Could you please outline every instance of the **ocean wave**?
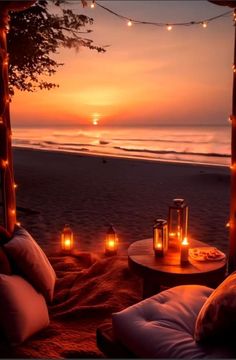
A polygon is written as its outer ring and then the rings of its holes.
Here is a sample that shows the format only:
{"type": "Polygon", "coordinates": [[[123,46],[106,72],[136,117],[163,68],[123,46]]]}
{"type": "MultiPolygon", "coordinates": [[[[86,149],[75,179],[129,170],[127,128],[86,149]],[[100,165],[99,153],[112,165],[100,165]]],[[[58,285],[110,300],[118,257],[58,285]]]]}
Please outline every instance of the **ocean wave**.
{"type": "Polygon", "coordinates": [[[185,151],[165,150],[158,150],[138,149],[133,149],[116,146],[115,145],[114,149],[130,152],[149,153],[167,155],[167,154],[182,155],[202,156],[211,157],[220,157],[229,158],[232,156],[229,154],[225,154],[217,153],[211,152],[213,153],[205,153],[199,152],[185,151]]]}
{"type": "MultiPolygon", "coordinates": [[[[182,140],[164,139],[148,139],[130,138],[125,139],[119,138],[115,138],[112,140],[117,141],[124,141],[143,142],[153,142],[172,143],[179,143],[184,144],[182,143],[191,144],[209,144],[209,140],[203,141],[195,140],[197,141],[192,140],[188,140],[180,139],[182,140]]],[[[217,144],[229,145],[229,142],[217,141],[217,144]]],[[[202,138],[202,135],[201,136],[202,138]]]]}

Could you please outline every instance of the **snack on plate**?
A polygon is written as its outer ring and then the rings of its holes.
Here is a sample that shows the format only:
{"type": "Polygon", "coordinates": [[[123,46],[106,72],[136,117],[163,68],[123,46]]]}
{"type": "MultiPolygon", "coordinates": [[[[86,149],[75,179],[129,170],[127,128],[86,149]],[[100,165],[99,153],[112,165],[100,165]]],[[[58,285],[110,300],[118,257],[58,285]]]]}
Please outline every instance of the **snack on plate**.
{"type": "Polygon", "coordinates": [[[189,249],[189,256],[193,259],[197,261],[216,261],[221,260],[225,258],[225,254],[216,248],[214,247],[200,247],[196,248],[193,248],[189,249]]]}

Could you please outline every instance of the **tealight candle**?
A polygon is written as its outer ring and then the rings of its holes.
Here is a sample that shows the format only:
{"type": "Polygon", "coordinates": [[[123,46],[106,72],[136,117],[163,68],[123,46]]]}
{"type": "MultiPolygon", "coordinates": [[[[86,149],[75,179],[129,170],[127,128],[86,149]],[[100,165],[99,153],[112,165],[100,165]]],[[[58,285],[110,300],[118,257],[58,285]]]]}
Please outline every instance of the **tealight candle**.
{"type": "Polygon", "coordinates": [[[189,248],[189,243],[187,238],[185,237],[181,244],[181,249],[180,258],[181,264],[184,263],[188,262],[189,248]]]}

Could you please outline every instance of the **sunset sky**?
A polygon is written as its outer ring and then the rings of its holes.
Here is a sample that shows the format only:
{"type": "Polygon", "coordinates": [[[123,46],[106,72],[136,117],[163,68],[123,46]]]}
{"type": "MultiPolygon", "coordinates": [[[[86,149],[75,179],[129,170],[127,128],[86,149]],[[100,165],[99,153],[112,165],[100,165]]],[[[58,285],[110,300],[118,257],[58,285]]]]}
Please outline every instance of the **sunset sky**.
{"type": "MultiPolygon", "coordinates": [[[[12,127],[25,126],[91,125],[93,119],[98,119],[100,125],[117,125],[202,124],[226,124],[231,110],[232,72],[234,34],[233,20],[230,16],[211,22],[206,29],[199,25],[175,28],[171,31],[147,25],[135,25],[128,27],[125,21],[110,14],[97,6],[93,9],[83,8],[79,0],[70,5],[76,12],[85,14],[94,18],[94,25],[90,26],[93,31],[90,38],[94,39],[96,45],[110,45],[105,53],[82,49],[77,53],[73,50],[62,50],[57,59],[65,64],[52,79],[61,86],[57,89],[33,93],[17,92],[11,104],[12,127]]],[[[105,6],[128,17],[146,21],[177,22],[205,19],[230,10],[230,8],[215,5],[205,1],[99,1],[105,6]]]]}

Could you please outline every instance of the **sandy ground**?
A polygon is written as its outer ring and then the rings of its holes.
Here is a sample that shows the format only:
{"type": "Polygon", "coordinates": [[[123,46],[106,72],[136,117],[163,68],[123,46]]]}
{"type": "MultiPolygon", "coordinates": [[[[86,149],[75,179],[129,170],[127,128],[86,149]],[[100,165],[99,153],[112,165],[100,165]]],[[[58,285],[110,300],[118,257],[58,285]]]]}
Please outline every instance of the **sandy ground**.
{"type": "Polygon", "coordinates": [[[230,184],[229,169],[221,167],[213,167],[151,162],[135,160],[76,155],[61,153],[15,149],[14,156],[15,180],[18,185],[17,192],[18,219],[33,236],[47,253],[57,275],[57,280],[53,303],[49,308],[51,322],[49,327],[37,334],[17,348],[9,348],[4,341],[0,341],[1,358],[99,358],[103,357],[96,344],[96,329],[105,321],[111,320],[111,314],[126,308],[142,299],[141,279],[129,269],[126,255],[128,245],[135,240],[152,237],[152,226],[156,217],[167,218],[168,206],[174,197],[184,197],[190,207],[190,237],[207,242],[226,252],[228,247],[228,231],[225,226],[229,216],[229,204],[230,184]],[[57,252],[60,248],[60,232],[66,222],[70,224],[76,236],[76,244],[78,256],[65,256],[57,252]],[[113,223],[117,230],[120,243],[119,256],[107,257],[103,254],[103,241],[109,221],[113,223]]]}
{"type": "Polygon", "coordinates": [[[74,231],[76,239],[76,247],[84,251],[103,252],[103,241],[107,228],[108,223],[112,223],[116,229],[120,240],[120,253],[125,254],[128,246],[133,241],[145,238],[152,237],[152,226],[155,218],[161,217],[167,219],[168,207],[174,197],[184,198],[190,207],[190,219],[189,236],[216,246],[223,251],[227,251],[228,245],[228,231],[225,225],[228,221],[229,215],[230,181],[229,169],[223,167],[167,163],[115,158],[107,158],[51,152],[20,149],[14,149],[14,157],[15,179],[18,185],[17,192],[18,218],[22,225],[29,231],[48,254],[59,249],[59,242],[60,232],[65,223],[69,223],[74,231]]]}

